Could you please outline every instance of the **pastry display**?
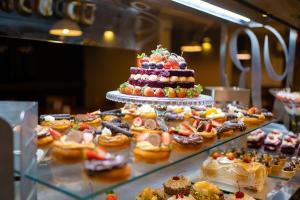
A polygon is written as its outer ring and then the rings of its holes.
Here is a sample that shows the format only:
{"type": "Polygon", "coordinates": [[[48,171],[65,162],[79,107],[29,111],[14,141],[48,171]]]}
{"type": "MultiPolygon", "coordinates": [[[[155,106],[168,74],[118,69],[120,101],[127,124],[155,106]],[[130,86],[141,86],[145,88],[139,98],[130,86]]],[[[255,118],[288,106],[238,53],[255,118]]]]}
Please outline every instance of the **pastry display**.
{"type": "Polygon", "coordinates": [[[191,195],[197,200],[203,200],[207,199],[212,200],[224,200],[224,195],[222,191],[215,185],[211,183],[204,181],[199,181],[201,182],[197,182],[192,186],[191,191],[191,195]]]}
{"type": "Polygon", "coordinates": [[[236,158],[235,153],[228,153],[227,155],[217,154],[213,153],[211,157],[207,158],[203,163],[201,168],[203,176],[205,179],[230,185],[235,185],[238,180],[241,187],[247,188],[259,191],[263,188],[266,181],[267,174],[267,170],[265,166],[258,162],[253,161],[250,155],[244,154],[241,158],[236,158]]]}
{"type": "Polygon", "coordinates": [[[183,152],[188,151],[192,151],[196,150],[200,148],[202,143],[203,143],[203,138],[200,134],[193,132],[195,131],[186,124],[183,123],[178,126],[169,128],[169,133],[172,134],[173,142],[173,147],[175,150],[183,152]]]}
{"type": "Polygon", "coordinates": [[[82,161],[83,157],[83,153],[85,149],[90,149],[95,147],[94,143],[93,142],[93,134],[89,132],[83,132],[75,129],[71,129],[67,134],[63,136],[58,140],[53,142],[51,151],[51,155],[53,159],[59,162],[66,163],[74,163],[82,161]]]}
{"type": "Polygon", "coordinates": [[[124,94],[131,95],[139,96],[156,97],[183,98],[187,97],[191,98],[194,97],[198,97],[202,91],[202,87],[199,85],[195,85],[194,70],[187,69],[187,65],[185,59],[181,56],[171,53],[167,50],[158,45],[156,50],[153,50],[151,55],[147,57],[144,53],[138,56],[138,67],[130,67],[130,76],[127,82],[120,85],[119,91],[124,94]]]}
{"type": "Polygon", "coordinates": [[[274,129],[271,133],[268,134],[264,141],[264,149],[267,150],[272,151],[276,151],[279,147],[281,145],[283,134],[277,130],[274,129]]]}
{"type": "Polygon", "coordinates": [[[191,181],[186,177],[184,176],[174,176],[170,178],[163,183],[164,191],[166,194],[171,195],[178,195],[176,194],[188,195],[190,194],[190,190],[192,185],[191,181]]]}
{"type": "Polygon", "coordinates": [[[50,115],[48,115],[44,117],[42,123],[41,121],[41,126],[45,127],[52,128],[62,133],[66,132],[70,127],[71,129],[71,121],[67,119],[57,119],[54,117],[50,115]]]}
{"type": "Polygon", "coordinates": [[[130,167],[127,163],[127,161],[124,156],[120,155],[115,156],[105,151],[103,148],[97,147],[98,148],[88,149],[85,151],[85,155],[84,168],[87,176],[91,179],[96,181],[111,182],[118,181],[126,179],[130,176],[131,172],[131,168],[130,167]]]}
{"type": "Polygon", "coordinates": [[[83,122],[89,125],[94,127],[98,127],[99,126],[101,122],[101,118],[97,115],[89,113],[85,114],[79,114],[75,115],[74,119],[75,123],[78,122],[83,122]]]}
{"type": "Polygon", "coordinates": [[[159,189],[153,189],[149,187],[144,188],[138,195],[137,194],[136,200],[166,200],[167,198],[165,194],[159,189]]]}
{"type": "Polygon", "coordinates": [[[266,136],[266,134],[263,130],[259,129],[256,130],[251,132],[250,133],[247,137],[247,146],[250,148],[259,148],[264,144],[264,140],[266,136]]]}
{"type": "Polygon", "coordinates": [[[169,133],[165,132],[164,131],[161,135],[153,133],[154,134],[144,133],[140,135],[139,135],[137,139],[137,143],[133,151],[135,160],[137,161],[141,161],[149,163],[154,163],[168,160],[170,155],[171,147],[171,137],[169,133]]]}

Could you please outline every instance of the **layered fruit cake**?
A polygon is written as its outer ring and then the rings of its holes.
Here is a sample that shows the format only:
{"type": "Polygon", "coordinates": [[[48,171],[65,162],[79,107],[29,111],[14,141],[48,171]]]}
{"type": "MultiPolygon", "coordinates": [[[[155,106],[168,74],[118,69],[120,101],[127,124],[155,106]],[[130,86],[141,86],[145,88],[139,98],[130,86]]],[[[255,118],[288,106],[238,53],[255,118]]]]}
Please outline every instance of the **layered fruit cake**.
{"type": "Polygon", "coordinates": [[[259,129],[256,130],[251,132],[247,137],[247,146],[250,148],[259,148],[263,145],[266,134],[263,130],[259,129]]]}
{"type": "Polygon", "coordinates": [[[283,134],[277,130],[275,129],[270,133],[269,133],[264,141],[264,150],[275,151],[277,150],[280,145],[281,145],[282,141],[283,134]]]}
{"type": "Polygon", "coordinates": [[[289,135],[284,136],[284,138],[283,138],[281,146],[280,145],[281,151],[282,153],[291,155],[294,154],[298,145],[298,139],[296,135],[292,134],[287,134],[289,135]]]}
{"type": "Polygon", "coordinates": [[[146,56],[144,53],[138,56],[138,67],[130,67],[130,76],[127,82],[120,85],[119,91],[124,94],[140,96],[170,97],[171,98],[198,97],[202,90],[201,85],[195,85],[194,70],[190,69],[187,69],[187,64],[184,58],[174,53],[171,53],[167,50],[158,45],[156,50],[153,50],[151,56],[146,56]]]}

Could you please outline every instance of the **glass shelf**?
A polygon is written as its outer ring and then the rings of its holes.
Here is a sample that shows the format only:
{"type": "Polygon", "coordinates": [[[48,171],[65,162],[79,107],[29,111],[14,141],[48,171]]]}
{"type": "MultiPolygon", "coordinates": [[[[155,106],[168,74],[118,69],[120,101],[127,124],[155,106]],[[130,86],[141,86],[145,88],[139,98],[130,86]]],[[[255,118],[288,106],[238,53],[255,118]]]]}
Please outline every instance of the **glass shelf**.
{"type": "Polygon", "coordinates": [[[209,140],[204,140],[201,148],[197,151],[189,153],[180,153],[173,150],[168,161],[157,164],[147,164],[133,161],[132,149],[134,145],[133,145],[127,150],[131,153],[129,162],[132,170],[130,178],[126,181],[115,183],[102,183],[93,181],[87,178],[83,172],[83,168],[82,163],[68,165],[52,163],[50,158],[46,156],[44,160],[40,162],[36,168],[32,168],[26,173],[26,177],[32,180],[77,199],[89,199],[95,197],[108,190],[114,189],[134,182],[164,169],[181,163],[199,155],[204,152],[207,152],[211,149],[239,138],[256,129],[267,125],[273,121],[268,121],[258,126],[249,127],[243,132],[236,131],[232,136],[228,137],[217,138],[209,140]]]}
{"type": "Polygon", "coordinates": [[[126,103],[143,104],[147,104],[165,106],[169,105],[188,106],[198,106],[202,105],[205,106],[209,106],[214,104],[213,98],[211,96],[203,95],[202,94],[198,97],[192,98],[169,98],[163,97],[165,98],[159,97],[152,97],[136,96],[123,94],[118,91],[109,91],[111,92],[107,92],[106,97],[107,99],[121,103],[126,103]]]}

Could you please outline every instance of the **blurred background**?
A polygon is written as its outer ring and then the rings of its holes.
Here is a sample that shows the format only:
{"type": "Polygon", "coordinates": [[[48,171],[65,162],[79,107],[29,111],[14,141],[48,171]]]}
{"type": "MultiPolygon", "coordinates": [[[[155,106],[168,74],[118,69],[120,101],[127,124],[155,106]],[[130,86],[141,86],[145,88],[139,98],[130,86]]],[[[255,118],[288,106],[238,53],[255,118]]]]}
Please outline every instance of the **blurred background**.
{"type": "MultiPolygon", "coordinates": [[[[220,67],[220,41],[222,28],[227,27],[228,35],[241,26],[178,4],[171,1],[145,0],[38,0],[0,0],[0,100],[18,100],[39,101],[39,113],[75,113],[92,111],[96,109],[106,110],[114,108],[118,105],[105,99],[106,91],[114,90],[129,77],[129,67],[136,65],[136,54],[143,52],[147,54],[159,44],[173,52],[180,54],[187,60],[188,66],[196,71],[196,82],[204,86],[220,86],[221,82],[219,73],[220,67]]],[[[290,27],[300,31],[300,1],[295,0],[275,2],[271,0],[247,0],[243,1],[229,0],[211,0],[210,3],[240,14],[261,23],[271,25],[281,34],[287,44],[290,27]]],[[[264,36],[269,34],[271,61],[277,73],[281,73],[284,69],[284,57],[281,45],[274,36],[261,27],[253,29],[259,41],[262,53],[264,36]]],[[[273,81],[267,74],[262,63],[262,84],[263,106],[271,109],[274,99],[268,91],[269,88],[284,87],[284,82],[273,81]]],[[[239,58],[244,66],[251,66],[251,48],[248,36],[241,34],[238,39],[239,58]]],[[[226,70],[231,87],[237,85],[240,72],[235,67],[227,54],[226,70]]],[[[294,79],[293,89],[300,89],[300,74],[299,43],[298,39],[296,49],[294,79]]],[[[246,77],[246,87],[250,88],[251,76],[246,77]]]]}

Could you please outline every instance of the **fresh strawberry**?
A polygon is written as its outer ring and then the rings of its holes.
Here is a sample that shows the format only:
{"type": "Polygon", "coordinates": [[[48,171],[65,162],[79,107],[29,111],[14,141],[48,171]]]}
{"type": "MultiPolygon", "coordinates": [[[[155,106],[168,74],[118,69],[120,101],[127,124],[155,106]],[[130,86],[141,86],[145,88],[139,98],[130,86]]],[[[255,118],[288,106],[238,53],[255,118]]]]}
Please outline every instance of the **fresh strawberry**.
{"type": "Polygon", "coordinates": [[[154,96],[159,97],[164,97],[165,95],[163,89],[159,88],[157,88],[154,93],[154,96]]]}
{"type": "Polygon", "coordinates": [[[195,116],[199,116],[200,114],[198,111],[194,110],[192,110],[192,115],[195,116]]]}
{"type": "Polygon", "coordinates": [[[194,121],[192,124],[192,127],[197,128],[199,124],[199,121],[195,120],[194,121]]]}
{"type": "Polygon", "coordinates": [[[116,194],[112,191],[108,191],[107,193],[106,191],[106,196],[105,200],[117,200],[118,198],[116,194]]]}
{"type": "Polygon", "coordinates": [[[180,177],[178,176],[173,176],[172,179],[173,180],[178,181],[176,180],[180,180],[180,177]]]}
{"type": "Polygon", "coordinates": [[[162,133],[161,141],[162,143],[167,145],[171,143],[171,137],[169,133],[165,132],[162,133]]]}
{"type": "Polygon", "coordinates": [[[144,57],[145,57],[145,53],[141,53],[143,54],[138,54],[137,57],[137,66],[140,67],[141,67],[142,62],[141,62],[144,57]]]}
{"type": "Polygon", "coordinates": [[[85,155],[86,153],[86,158],[89,160],[106,160],[106,152],[103,148],[97,147],[97,148],[93,150],[89,149],[87,149],[85,155]]]}
{"type": "Polygon", "coordinates": [[[184,195],[180,193],[178,194],[176,194],[176,199],[183,199],[184,197],[184,195]]]}
{"type": "Polygon", "coordinates": [[[171,68],[172,69],[179,69],[179,64],[177,60],[177,57],[175,55],[171,55],[171,57],[170,55],[167,61],[169,64],[170,62],[171,68]]]}
{"type": "Polygon", "coordinates": [[[155,53],[150,56],[150,61],[153,62],[157,63],[163,61],[164,60],[164,56],[163,56],[159,53],[155,53]]]}
{"type": "Polygon", "coordinates": [[[251,107],[248,111],[249,114],[254,114],[258,112],[258,109],[255,107],[251,107]]]}
{"type": "Polygon", "coordinates": [[[152,88],[147,86],[145,86],[142,90],[142,94],[145,96],[149,97],[153,97],[154,96],[154,92],[152,88]]]}
{"type": "Polygon", "coordinates": [[[170,127],[168,130],[168,133],[173,134],[171,133],[176,133],[177,131],[174,127],[170,127]]]}
{"type": "Polygon", "coordinates": [[[49,128],[49,132],[52,137],[57,140],[59,140],[61,138],[62,134],[54,129],[53,128],[49,128]]]}
{"type": "Polygon", "coordinates": [[[133,90],[133,86],[129,84],[128,85],[125,89],[125,94],[131,95],[133,90]]]}
{"type": "Polygon", "coordinates": [[[187,125],[183,124],[182,124],[178,126],[180,127],[179,128],[178,132],[180,135],[187,136],[191,135],[193,132],[194,131],[190,129],[187,125]]]}
{"type": "Polygon", "coordinates": [[[137,96],[141,96],[141,87],[137,86],[135,86],[133,90],[132,94],[137,96]]]}
{"type": "Polygon", "coordinates": [[[229,153],[227,153],[226,156],[229,160],[234,160],[234,158],[235,158],[233,153],[231,152],[229,153]]]}
{"type": "Polygon", "coordinates": [[[141,59],[141,63],[148,62],[150,61],[149,57],[146,56],[141,59]]]}
{"type": "Polygon", "coordinates": [[[165,87],[167,88],[164,88],[164,92],[167,97],[172,98],[176,98],[176,92],[173,88],[169,87],[165,87]]]}
{"type": "Polygon", "coordinates": [[[172,67],[172,63],[170,62],[166,62],[165,64],[164,62],[163,68],[166,69],[171,69],[172,67]]]}
{"type": "Polygon", "coordinates": [[[142,118],[140,117],[136,117],[135,119],[134,117],[133,124],[134,126],[138,127],[142,126],[143,122],[142,118]]]}
{"type": "Polygon", "coordinates": [[[184,88],[180,88],[179,85],[176,89],[176,93],[177,97],[182,98],[186,97],[186,89],[184,88]]]}
{"type": "Polygon", "coordinates": [[[205,131],[207,132],[211,132],[211,131],[213,127],[211,122],[210,122],[206,124],[205,131]]]}
{"type": "Polygon", "coordinates": [[[219,152],[214,152],[212,155],[213,158],[216,159],[222,156],[221,155],[219,152]]]}
{"type": "Polygon", "coordinates": [[[124,82],[126,83],[121,84],[119,88],[119,92],[125,94],[126,92],[125,91],[126,87],[130,84],[128,82],[124,82]]]}
{"type": "Polygon", "coordinates": [[[90,128],[88,124],[83,122],[80,122],[79,125],[79,130],[82,131],[86,129],[89,129],[90,128]]]}

